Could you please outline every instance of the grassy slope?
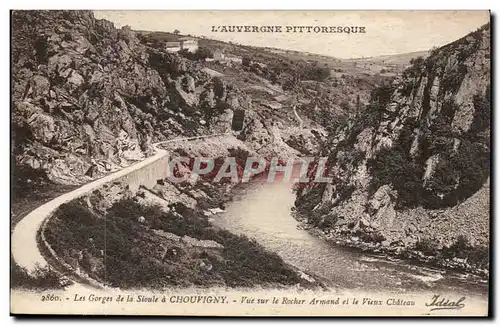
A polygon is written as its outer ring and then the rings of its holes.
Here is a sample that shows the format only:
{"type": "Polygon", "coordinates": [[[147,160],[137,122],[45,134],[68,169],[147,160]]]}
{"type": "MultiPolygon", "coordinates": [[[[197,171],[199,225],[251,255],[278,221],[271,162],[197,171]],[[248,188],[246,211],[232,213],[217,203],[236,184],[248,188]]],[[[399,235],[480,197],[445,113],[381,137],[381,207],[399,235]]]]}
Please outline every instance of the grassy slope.
{"type": "Polygon", "coordinates": [[[104,217],[90,210],[84,202],[79,200],[61,206],[51,221],[46,235],[54,250],[73,266],[80,266],[92,277],[113,286],[124,288],[153,288],[194,286],[227,286],[231,287],[262,286],[284,286],[302,283],[296,272],[282,261],[276,254],[268,252],[253,240],[214,228],[200,212],[179,204],[171,206],[171,210],[167,213],[159,207],[140,205],[132,199],[125,199],[112,206],[104,217]],[[198,247],[186,245],[183,241],[172,240],[164,236],[162,232],[172,233],[178,236],[187,236],[203,240],[212,240],[224,246],[224,249],[198,247]],[[140,215],[145,217],[145,223],[137,222],[140,215]],[[176,254],[164,255],[176,250],[176,254]]]}

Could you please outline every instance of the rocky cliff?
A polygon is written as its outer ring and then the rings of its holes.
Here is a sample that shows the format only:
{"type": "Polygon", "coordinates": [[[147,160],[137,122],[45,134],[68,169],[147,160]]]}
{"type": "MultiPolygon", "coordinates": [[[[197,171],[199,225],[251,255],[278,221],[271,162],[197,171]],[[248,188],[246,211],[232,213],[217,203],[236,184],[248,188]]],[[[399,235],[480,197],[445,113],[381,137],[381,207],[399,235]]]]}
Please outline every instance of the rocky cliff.
{"type": "MultiPolygon", "coordinates": [[[[95,19],[92,13],[87,11],[14,11],[12,15],[12,113],[13,136],[12,141],[15,180],[22,182],[30,171],[33,176],[28,182],[35,182],[35,177],[44,176],[54,182],[64,184],[79,184],[141,159],[150,154],[151,143],[173,138],[230,131],[234,110],[251,110],[252,105],[247,97],[231,85],[202,71],[196,62],[147,46],[141,42],[129,27],[118,29],[109,21],[95,19]]],[[[255,131],[269,137],[268,131],[264,128],[255,131]]],[[[260,118],[250,114],[249,121],[260,118]]]]}
{"type": "MultiPolygon", "coordinates": [[[[467,248],[489,246],[490,114],[490,24],[442,48],[433,49],[426,59],[416,58],[399,79],[393,83],[374,90],[365,112],[338,131],[324,151],[328,154],[334,183],[326,185],[310,185],[298,190],[297,209],[308,223],[333,235],[347,235],[351,242],[371,243],[373,247],[417,248],[421,251],[429,251],[460,246],[467,248]]],[[[487,258],[487,248],[482,255],[487,258]]]]}

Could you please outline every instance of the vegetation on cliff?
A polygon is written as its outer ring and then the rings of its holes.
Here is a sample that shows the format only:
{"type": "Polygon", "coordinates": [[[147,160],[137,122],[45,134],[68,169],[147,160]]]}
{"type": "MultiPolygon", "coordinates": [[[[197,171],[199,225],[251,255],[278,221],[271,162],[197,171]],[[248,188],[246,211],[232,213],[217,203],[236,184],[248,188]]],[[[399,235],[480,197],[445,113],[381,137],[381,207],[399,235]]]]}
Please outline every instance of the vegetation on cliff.
{"type": "Polygon", "coordinates": [[[488,23],[476,31],[448,45],[433,49],[426,58],[419,57],[411,60],[411,64],[395,83],[383,85],[372,91],[369,102],[363,112],[339,131],[326,146],[334,180],[333,185],[311,185],[298,191],[297,208],[306,221],[325,231],[367,241],[378,250],[394,248],[399,252],[427,252],[446,260],[457,260],[467,267],[485,268],[488,262],[489,222],[490,130],[491,107],[490,54],[490,27],[488,23]]]}

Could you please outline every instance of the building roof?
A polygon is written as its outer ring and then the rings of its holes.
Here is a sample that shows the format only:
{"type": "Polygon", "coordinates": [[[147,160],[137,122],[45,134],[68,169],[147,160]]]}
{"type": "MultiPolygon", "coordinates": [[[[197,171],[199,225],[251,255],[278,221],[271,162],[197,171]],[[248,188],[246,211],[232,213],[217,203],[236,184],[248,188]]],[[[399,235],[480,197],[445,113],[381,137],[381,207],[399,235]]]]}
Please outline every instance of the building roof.
{"type": "Polygon", "coordinates": [[[177,39],[180,41],[195,41],[195,39],[191,37],[181,37],[177,39]]]}
{"type": "Polygon", "coordinates": [[[176,47],[180,46],[180,42],[175,41],[171,41],[169,42],[165,42],[165,46],[168,47],[176,47]]]}

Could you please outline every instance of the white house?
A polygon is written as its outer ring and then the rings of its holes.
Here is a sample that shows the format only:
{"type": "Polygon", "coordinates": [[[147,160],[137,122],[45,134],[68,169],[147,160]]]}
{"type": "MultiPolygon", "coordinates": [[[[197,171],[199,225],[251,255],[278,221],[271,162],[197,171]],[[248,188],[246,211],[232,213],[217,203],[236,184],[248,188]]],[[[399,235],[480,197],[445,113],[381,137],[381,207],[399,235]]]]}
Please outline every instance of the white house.
{"type": "Polygon", "coordinates": [[[170,52],[177,52],[181,50],[186,49],[190,52],[196,52],[198,48],[198,41],[195,39],[184,37],[183,37],[176,41],[166,42],[165,45],[166,50],[170,52]]]}
{"type": "Polygon", "coordinates": [[[181,43],[177,41],[172,41],[174,42],[166,42],[165,45],[166,50],[170,52],[177,52],[181,50],[181,43]]]}
{"type": "Polygon", "coordinates": [[[196,52],[198,49],[198,41],[195,39],[187,37],[182,37],[184,38],[179,38],[180,45],[181,49],[186,49],[191,52],[196,52]]]}
{"type": "Polygon", "coordinates": [[[214,53],[213,57],[214,61],[224,61],[225,59],[225,55],[223,51],[219,49],[216,49],[214,52],[214,53]]]}
{"type": "Polygon", "coordinates": [[[226,58],[227,61],[233,62],[238,64],[242,64],[242,58],[237,56],[231,55],[227,55],[226,58]]]}

